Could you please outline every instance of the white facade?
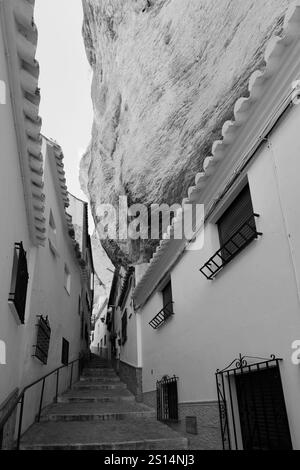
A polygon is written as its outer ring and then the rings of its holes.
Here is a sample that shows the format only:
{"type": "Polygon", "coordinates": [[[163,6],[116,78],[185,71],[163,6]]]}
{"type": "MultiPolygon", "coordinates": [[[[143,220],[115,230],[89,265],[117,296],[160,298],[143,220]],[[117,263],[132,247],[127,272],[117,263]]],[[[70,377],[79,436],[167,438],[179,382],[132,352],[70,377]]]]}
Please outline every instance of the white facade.
{"type": "MultiPolygon", "coordinates": [[[[63,165],[62,151],[56,143],[42,138],[40,134],[41,122],[39,115],[38,64],[35,60],[37,33],[33,20],[34,3],[22,0],[2,0],[0,4],[0,82],[5,85],[5,100],[1,94],[0,111],[0,160],[1,164],[0,179],[0,212],[1,216],[0,245],[0,343],[1,347],[0,368],[0,421],[9,410],[18,393],[26,386],[62,365],[62,338],[69,342],[69,363],[88,351],[88,343],[81,340],[81,322],[79,299],[86,282],[85,277],[88,265],[83,259],[70,232],[73,228],[72,222],[66,211],[69,202],[63,165]],[[13,302],[8,303],[11,287],[15,244],[21,241],[26,252],[29,279],[26,298],[24,322],[14,315],[13,302]],[[47,364],[42,363],[35,355],[37,340],[37,324],[40,316],[49,320],[51,332],[47,364]]],[[[26,393],[22,432],[34,421],[38,410],[41,388],[41,382],[26,393]]],[[[56,376],[52,375],[45,383],[43,406],[54,399],[56,385],[56,376]]],[[[60,370],[59,393],[69,387],[71,367],[60,370]]],[[[8,445],[13,433],[13,416],[4,429],[3,446],[8,445]]],[[[78,362],[73,369],[74,378],[78,372],[78,362]]],[[[0,448],[2,438],[0,429],[0,448]]]]}
{"type": "MultiPolygon", "coordinates": [[[[250,96],[238,102],[235,108],[235,121],[226,123],[223,128],[223,140],[214,143],[211,157],[204,162],[204,172],[196,176],[196,186],[189,190],[189,203],[205,203],[204,247],[200,250],[190,251],[188,241],[181,242],[163,241],[145,275],[135,290],[134,297],[142,321],[143,394],[154,394],[157,381],[166,375],[178,377],[178,399],[181,407],[206,406],[218,403],[215,371],[225,369],[239,354],[269,359],[272,354],[281,359],[280,364],[281,377],[293,448],[300,449],[300,410],[298,403],[300,384],[299,366],[292,362],[293,344],[300,336],[300,237],[299,200],[300,145],[299,141],[300,105],[289,104],[293,98],[292,84],[300,75],[299,6],[286,19],[284,39],[273,41],[266,55],[266,70],[251,77],[249,88],[250,96]],[[248,180],[254,212],[260,216],[257,220],[257,231],[263,233],[221,270],[214,280],[207,280],[199,270],[220,247],[217,222],[248,180]],[[148,324],[163,307],[161,288],[169,278],[172,284],[174,307],[174,316],[156,331],[148,324]]],[[[201,412],[198,417],[198,427],[205,421],[201,412]]],[[[208,431],[200,428],[199,434],[208,431]]],[[[198,237],[203,237],[203,227],[198,237]]]]}

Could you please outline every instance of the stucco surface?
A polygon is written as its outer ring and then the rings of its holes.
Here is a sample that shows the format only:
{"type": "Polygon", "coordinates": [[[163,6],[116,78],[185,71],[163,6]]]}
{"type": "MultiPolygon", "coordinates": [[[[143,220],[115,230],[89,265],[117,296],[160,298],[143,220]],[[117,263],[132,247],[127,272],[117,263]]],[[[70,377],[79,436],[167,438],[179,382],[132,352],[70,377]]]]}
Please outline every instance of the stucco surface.
{"type": "MultiPolygon", "coordinates": [[[[224,121],[231,118],[235,101],[244,94],[249,76],[255,69],[263,67],[263,53],[270,36],[281,33],[284,14],[291,2],[283,0],[83,0],[85,16],[83,32],[88,58],[93,68],[92,98],[94,107],[94,121],[91,144],[82,161],[81,168],[81,184],[90,197],[94,219],[99,222],[97,210],[101,202],[116,203],[119,194],[127,194],[129,202],[157,203],[164,202],[170,203],[181,202],[196,173],[200,171],[203,158],[208,156],[212,142],[220,136],[220,129],[224,121]]],[[[118,247],[131,261],[140,262],[151,254],[146,245],[131,246],[123,244],[105,246],[113,261],[118,247]]]]}

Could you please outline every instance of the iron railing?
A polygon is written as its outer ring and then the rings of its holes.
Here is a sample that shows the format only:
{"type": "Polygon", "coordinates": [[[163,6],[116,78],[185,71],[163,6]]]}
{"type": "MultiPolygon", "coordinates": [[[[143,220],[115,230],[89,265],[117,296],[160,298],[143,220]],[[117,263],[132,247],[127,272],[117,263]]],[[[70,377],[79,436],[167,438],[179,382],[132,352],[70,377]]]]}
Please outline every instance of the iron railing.
{"type": "Polygon", "coordinates": [[[9,302],[13,303],[21,323],[24,324],[25,318],[25,313],[27,290],[29,276],[28,274],[26,253],[23,247],[23,243],[21,242],[19,243],[15,243],[14,261],[13,270],[12,274],[15,279],[13,288],[13,292],[9,292],[9,302]]]}
{"type": "Polygon", "coordinates": [[[56,380],[55,397],[54,402],[57,402],[59,391],[59,383],[60,371],[65,368],[71,366],[70,381],[69,387],[71,388],[73,381],[73,372],[74,364],[78,363],[78,379],[81,374],[85,363],[85,358],[81,356],[79,358],[74,360],[66,365],[61,366],[25,387],[12,404],[10,408],[0,421],[0,436],[3,431],[4,427],[19,405],[20,405],[20,410],[18,420],[17,434],[17,438],[15,446],[16,450],[19,450],[22,430],[23,415],[24,411],[25,395],[27,391],[36,385],[42,382],[41,394],[40,397],[38,413],[36,417],[36,422],[40,422],[41,415],[43,407],[43,401],[45,386],[46,379],[52,375],[56,374],[56,380]]]}
{"type": "Polygon", "coordinates": [[[33,356],[38,358],[42,363],[46,365],[47,363],[49,347],[50,342],[51,330],[49,323],[48,317],[45,318],[41,315],[38,316],[39,319],[37,325],[36,323],[37,329],[37,343],[32,347],[36,348],[34,350],[33,356]]]}
{"type": "Polygon", "coordinates": [[[149,323],[149,324],[153,329],[157,329],[165,323],[170,317],[174,315],[173,306],[174,302],[172,301],[165,305],[162,309],[149,323]]]}
{"type": "Polygon", "coordinates": [[[255,239],[263,235],[262,233],[257,231],[254,220],[260,216],[257,214],[252,214],[246,221],[233,235],[226,243],[222,245],[218,251],[203,265],[200,271],[208,280],[211,280],[247,246],[255,239]]]}
{"type": "Polygon", "coordinates": [[[167,422],[178,422],[178,390],[177,386],[178,382],[178,377],[174,376],[172,377],[164,376],[161,381],[157,381],[157,417],[158,421],[167,422]]]}
{"type": "Polygon", "coordinates": [[[216,371],[216,380],[223,450],[278,450],[291,449],[292,445],[280,374],[279,363],[282,359],[277,358],[272,354],[269,359],[257,357],[244,356],[240,354],[238,358],[233,360],[225,369],[216,371]]]}

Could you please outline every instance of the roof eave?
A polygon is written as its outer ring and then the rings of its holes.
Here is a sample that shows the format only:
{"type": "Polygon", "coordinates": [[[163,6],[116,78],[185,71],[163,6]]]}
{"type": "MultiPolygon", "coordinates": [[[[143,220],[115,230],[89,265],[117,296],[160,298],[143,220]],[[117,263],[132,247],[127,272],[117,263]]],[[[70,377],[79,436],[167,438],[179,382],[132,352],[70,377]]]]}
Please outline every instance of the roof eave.
{"type": "MultiPolygon", "coordinates": [[[[300,2],[296,1],[286,15],[284,32],[282,37],[274,37],[269,43],[265,53],[265,69],[256,71],[252,74],[249,81],[249,97],[237,99],[234,109],[234,120],[225,122],[222,129],[222,139],[214,142],[212,146],[212,154],[204,160],[203,171],[197,174],[195,178],[195,186],[189,188],[188,197],[183,200],[182,205],[189,204],[204,204],[206,215],[213,200],[222,189],[227,176],[234,171],[237,164],[247,152],[249,152],[262,137],[266,129],[267,123],[275,112],[280,113],[279,105],[284,106],[287,101],[292,99],[292,82],[300,77],[300,2]]],[[[179,210],[177,216],[158,246],[144,275],[136,287],[133,296],[137,308],[143,306],[178,260],[189,242],[188,240],[172,240],[169,235],[173,233],[175,224],[180,222],[183,210],[179,210]]]]}

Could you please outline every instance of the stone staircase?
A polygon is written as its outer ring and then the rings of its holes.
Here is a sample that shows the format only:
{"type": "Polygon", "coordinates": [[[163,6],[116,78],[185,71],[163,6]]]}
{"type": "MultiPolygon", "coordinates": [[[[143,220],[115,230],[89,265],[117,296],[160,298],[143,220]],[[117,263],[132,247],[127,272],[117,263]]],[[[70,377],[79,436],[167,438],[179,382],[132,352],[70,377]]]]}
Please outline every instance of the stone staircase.
{"type": "Polygon", "coordinates": [[[94,356],[79,381],[67,392],[58,398],[58,403],[50,405],[43,411],[40,423],[36,423],[23,435],[20,448],[24,450],[115,450],[176,450],[187,449],[187,439],[178,434],[165,425],[157,421],[154,410],[135,401],[135,397],[128,391],[126,385],[122,383],[109,363],[105,362],[94,356]]]}

